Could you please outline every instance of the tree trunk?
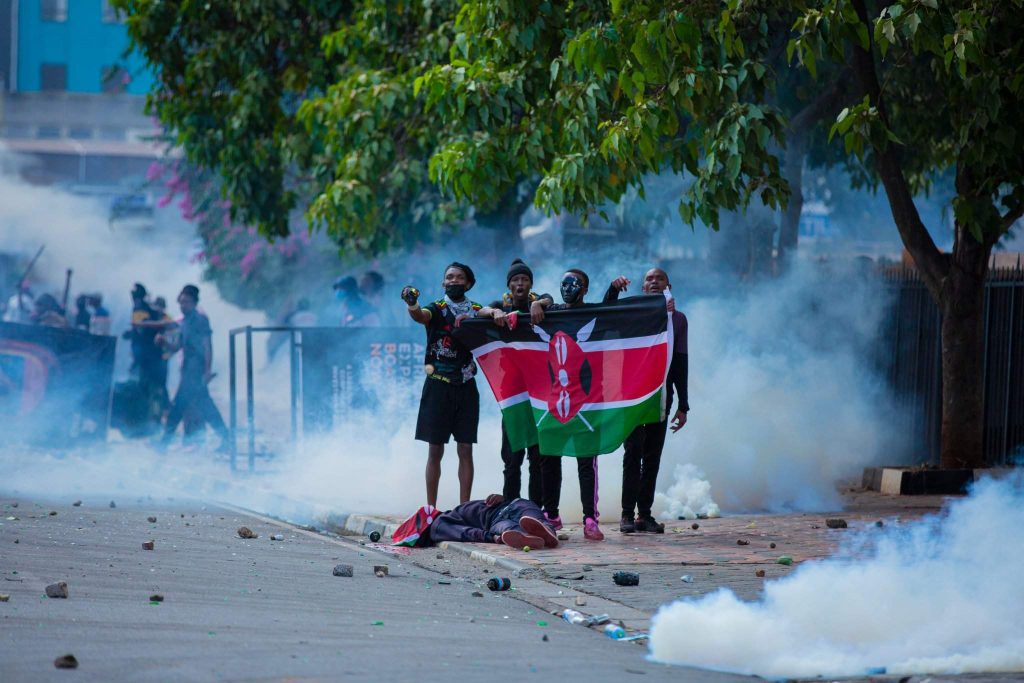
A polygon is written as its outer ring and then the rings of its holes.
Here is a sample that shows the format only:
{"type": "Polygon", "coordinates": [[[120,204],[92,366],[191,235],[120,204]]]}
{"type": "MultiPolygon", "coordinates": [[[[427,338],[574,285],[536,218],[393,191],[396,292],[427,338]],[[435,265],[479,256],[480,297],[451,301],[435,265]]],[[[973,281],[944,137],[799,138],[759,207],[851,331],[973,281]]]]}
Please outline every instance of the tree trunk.
{"type": "Polygon", "coordinates": [[[978,243],[963,226],[957,225],[957,237],[948,277],[944,280],[939,302],[943,317],[941,330],[942,352],[942,408],[940,465],[944,468],[973,468],[985,466],[983,445],[984,441],[984,360],[985,356],[984,315],[985,281],[991,247],[978,243]]]}
{"type": "Polygon", "coordinates": [[[806,128],[791,128],[785,153],[783,170],[785,178],[790,187],[791,193],[788,203],[783,213],[780,226],[778,249],[779,261],[785,266],[797,248],[800,217],[804,201],[802,193],[802,176],[807,144],[806,128]]]}

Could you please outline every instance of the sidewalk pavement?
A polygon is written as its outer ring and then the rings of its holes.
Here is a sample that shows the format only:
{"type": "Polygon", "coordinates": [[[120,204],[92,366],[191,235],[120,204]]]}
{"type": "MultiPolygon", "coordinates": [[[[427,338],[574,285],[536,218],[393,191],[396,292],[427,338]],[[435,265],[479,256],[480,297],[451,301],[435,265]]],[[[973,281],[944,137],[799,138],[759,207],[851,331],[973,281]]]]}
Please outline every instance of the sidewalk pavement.
{"type": "MultiPolygon", "coordinates": [[[[843,538],[860,529],[874,529],[879,521],[885,526],[905,522],[940,510],[946,496],[890,496],[858,489],[843,493],[844,509],[811,513],[733,515],[712,519],[667,521],[665,534],[623,534],[618,531],[618,520],[601,520],[606,540],[597,543],[583,539],[582,524],[568,525],[561,532],[570,536],[556,549],[524,552],[496,544],[443,543],[440,547],[515,577],[514,584],[530,602],[549,611],[571,607],[590,614],[607,613],[631,631],[646,632],[657,608],[676,599],[703,595],[724,587],[750,601],[761,597],[764,582],[790,573],[803,562],[825,558],[835,553],[843,538]],[[640,573],[640,586],[617,586],[611,575],[621,569],[640,573]],[[844,519],[848,528],[828,529],[826,519],[844,519]],[[776,562],[783,555],[793,558],[792,567],[776,562]]],[[[327,518],[324,525],[331,531],[363,536],[376,529],[382,533],[381,543],[365,542],[368,547],[395,552],[388,544],[390,534],[401,519],[363,515],[327,518]]],[[[433,550],[402,549],[416,563],[436,571],[444,571],[433,550]]]]}

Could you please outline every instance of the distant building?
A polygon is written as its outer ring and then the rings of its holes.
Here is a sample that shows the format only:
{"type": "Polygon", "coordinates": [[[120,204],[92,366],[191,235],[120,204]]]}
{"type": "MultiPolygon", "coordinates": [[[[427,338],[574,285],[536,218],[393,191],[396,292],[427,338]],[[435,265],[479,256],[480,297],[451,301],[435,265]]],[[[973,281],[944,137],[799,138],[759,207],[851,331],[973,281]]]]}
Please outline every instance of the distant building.
{"type": "Polygon", "coordinates": [[[128,176],[142,176],[151,161],[161,156],[159,147],[147,139],[155,133],[154,123],[143,113],[145,98],[153,78],[138,55],[123,56],[129,42],[125,25],[107,0],[0,0],[0,145],[32,160],[21,172],[31,182],[94,185],[114,184],[128,176]]]}

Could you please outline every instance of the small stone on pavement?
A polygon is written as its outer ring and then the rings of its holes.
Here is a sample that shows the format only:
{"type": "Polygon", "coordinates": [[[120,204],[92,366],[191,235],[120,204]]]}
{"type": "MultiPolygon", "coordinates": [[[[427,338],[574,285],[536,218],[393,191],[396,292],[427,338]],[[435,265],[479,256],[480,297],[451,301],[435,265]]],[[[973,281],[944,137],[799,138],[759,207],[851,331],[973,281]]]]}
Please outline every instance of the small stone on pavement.
{"type": "Polygon", "coordinates": [[[389,576],[389,569],[387,565],[374,565],[374,573],[377,578],[383,578],[389,576]]]}
{"type": "Polygon", "coordinates": [[[10,598],[10,594],[4,594],[0,593],[0,602],[8,602],[10,598]]]}
{"type": "Polygon", "coordinates": [[[109,504],[109,507],[113,509],[114,508],[116,508],[116,504],[115,501],[111,500],[109,504]]]}
{"type": "Polygon", "coordinates": [[[68,590],[68,586],[66,582],[61,581],[47,586],[45,590],[46,595],[51,598],[67,598],[69,593],[68,590]]]}
{"type": "Polygon", "coordinates": [[[691,524],[691,528],[694,530],[700,529],[699,528],[699,524],[695,522],[691,524]]]}
{"type": "Polygon", "coordinates": [[[333,575],[340,577],[353,577],[353,566],[346,564],[338,564],[333,569],[333,575]]]}
{"type": "Polygon", "coordinates": [[[738,539],[737,541],[737,545],[744,546],[749,545],[749,541],[742,539],[738,539]]]}
{"type": "Polygon", "coordinates": [[[154,550],[155,544],[154,540],[150,540],[142,543],[142,548],[145,550],[154,550]]]}
{"type": "Polygon", "coordinates": [[[155,516],[149,516],[148,518],[147,516],[147,521],[150,523],[156,523],[157,519],[155,516]]]}
{"type": "Polygon", "coordinates": [[[79,507],[82,505],[82,501],[81,500],[77,500],[72,503],[72,505],[75,507],[79,507]]]}
{"type": "Polygon", "coordinates": [[[163,602],[165,597],[161,594],[154,594],[149,597],[150,602],[163,602]]]}
{"type": "Polygon", "coordinates": [[[59,657],[54,660],[54,667],[61,669],[76,669],[78,666],[78,662],[73,654],[68,654],[63,656],[59,657]]]}
{"type": "Polygon", "coordinates": [[[248,527],[242,526],[237,531],[238,536],[243,539],[251,539],[258,538],[258,535],[256,534],[250,529],[248,527]]]}
{"type": "Polygon", "coordinates": [[[848,527],[847,523],[845,519],[837,518],[830,518],[826,520],[826,526],[831,529],[844,529],[848,527]]]}
{"type": "Polygon", "coordinates": [[[480,598],[484,597],[482,592],[478,591],[472,591],[471,596],[480,598]]]}
{"type": "Polygon", "coordinates": [[[576,596],[575,601],[574,601],[576,606],[585,606],[587,603],[586,599],[584,596],[580,595],[581,596],[576,596]]]}
{"type": "Polygon", "coordinates": [[[765,577],[766,573],[764,569],[760,569],[756,570],[755,574],[758,578],[762,578],[765,577]]]}

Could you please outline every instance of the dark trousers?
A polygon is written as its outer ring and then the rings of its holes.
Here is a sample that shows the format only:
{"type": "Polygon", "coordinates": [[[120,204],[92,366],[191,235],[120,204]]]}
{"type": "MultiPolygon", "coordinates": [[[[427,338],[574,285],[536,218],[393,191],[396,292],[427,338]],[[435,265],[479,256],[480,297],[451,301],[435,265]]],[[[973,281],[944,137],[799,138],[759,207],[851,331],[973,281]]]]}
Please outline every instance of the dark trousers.
{"type": "Polygon", "coordinates": [[[622,498],[622,518],[633,518],[635,510],[640,517],[649,517],[654,500],[655,492],[661,457],[666,437],[668,420],[656,423],[637,426],[624,443],[622,498]]]}
{"type": "Polygon", "coordinates": [[[227,428],[216,406],[213,402],[206,385],[201,378],[183,378],[176,393],[169,412],[165,426],[164,441],[169,441],[172,437],[182,419],[199,424],[208,423],[223,439],[229,439],[229,434],[227,428]]]}
{"type": "Polygon", "coordinates": [[[512,452],[504,423],[502,421],[502,440],[501,455],[504,465],[503,473],[504,477],[503,498],[510,501],[521,497],[522,466],[525,458],[528,462],[529,481],[528,486],[528,499],[539,505],[543,503],[542,494],[542,478],[539,449],[537,445],[512,452]]]}
{"type": "MultiPolygon", "coordinates": [[[[559,517],[560,495],[562,483],[562,458],[558,456],[550,456],[540,455],[542,482],[542,507],[550,518],[559,517]]],[[[584,517],[592,517],[596,520],[598,516],[597,510],[598,496],[598,476],[597,457],[581,457],[576,458],[581,500],[584,517]]]]}

